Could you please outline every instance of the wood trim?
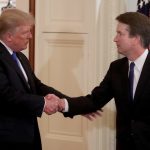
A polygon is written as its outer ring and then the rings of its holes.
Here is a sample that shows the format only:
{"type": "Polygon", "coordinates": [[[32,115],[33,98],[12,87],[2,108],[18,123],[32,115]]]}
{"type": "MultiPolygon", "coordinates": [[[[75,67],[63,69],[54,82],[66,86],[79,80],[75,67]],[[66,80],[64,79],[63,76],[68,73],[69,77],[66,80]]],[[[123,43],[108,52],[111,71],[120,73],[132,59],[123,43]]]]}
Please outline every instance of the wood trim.
{"type": "MultiPolygon", "coordinates": [[[[34,63],[35,49],[35,27],[32,28],[34,29],[30,32],[32,32],[32,36],[33,36],[31,40],[30,38],[29,45],[29,60],[32,68],[34,71],[34,63]]],[[[35,18],[35,0],[29,0],[29,11],[35,18]]]]}

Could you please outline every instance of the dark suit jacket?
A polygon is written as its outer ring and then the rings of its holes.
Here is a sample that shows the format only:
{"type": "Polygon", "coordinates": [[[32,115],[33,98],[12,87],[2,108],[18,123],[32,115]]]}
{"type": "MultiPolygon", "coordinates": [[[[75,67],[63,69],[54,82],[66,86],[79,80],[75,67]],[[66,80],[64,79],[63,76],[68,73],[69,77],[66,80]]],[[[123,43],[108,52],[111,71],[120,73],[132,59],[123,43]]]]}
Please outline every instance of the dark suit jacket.
{"type": "Polygon", "coordinates": [[[39,143],[39,150],[40,148],[40,138],[38,126],[37,121],[37,117],[41,117],[43,110],[44,104],[44,100],[43,96],[44,96],[49,93],[53,93],[59,96],[60,97],[65,97],[61,93],[50,87],[44,84],[38,79],[36,77],[31,68],[28,60],[23,53],[19,52],[18,51],[17,55],[27,75],[29,82],[28,80],[29,86],[27,83],[22,73],[15,62],[12,58],[11,56],[4,46],[0,43],[0,142],[7,142],[5,143],[12,142],[10,143],[17,142],[34,142],[39,143]]]}
{"type": "Polygon", "coordinates": [[[128,71],[128,62],[127,58],[123,58],[119,60],[112,62],[108,71],[104,79],[100,84],[100,85],[95,88],[90,95],[84,96],[68,99],[69,105],[69,112],[64,114],[66,116],[72,117],[75,115],[87,113],[91,112],[103,107],[107,103],[113,98],[115,99],[116,108],[117,112],[116,120],[117,140],[117,150],[125,150],[123,149],[130,150],[125,148],[127,143],[130,139],[134,139],[137,150],[150,150],[150,52],[149,52],[142,71],[136,90],[134,100],[133,102],[130,98],[129,90],[128,71]]]}

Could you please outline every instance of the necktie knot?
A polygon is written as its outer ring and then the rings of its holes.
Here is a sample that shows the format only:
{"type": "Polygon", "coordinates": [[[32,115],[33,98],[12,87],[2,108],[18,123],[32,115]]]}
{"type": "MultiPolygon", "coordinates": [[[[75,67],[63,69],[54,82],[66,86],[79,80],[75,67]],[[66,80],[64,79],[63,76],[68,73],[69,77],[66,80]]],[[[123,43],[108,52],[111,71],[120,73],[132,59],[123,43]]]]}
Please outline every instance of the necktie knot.
{"type": "Polygon", "coordinates": [[[12,54],[12,58],[15,60],[17,60],[16,52],[13,52],[12,54]]]}
{"type": "Polygon", "coordinates": [[[135,65],[135,64],[136,63],[132,62],[130,64],[130,70],[133,70],[135,65]]]}
{"type": "Polygon", "coordinates": [[[14,53],[13,51],[12,55],[11,55],[13,59],[17,64],[19,67],[18,59],[15,51],[14,53]]]}

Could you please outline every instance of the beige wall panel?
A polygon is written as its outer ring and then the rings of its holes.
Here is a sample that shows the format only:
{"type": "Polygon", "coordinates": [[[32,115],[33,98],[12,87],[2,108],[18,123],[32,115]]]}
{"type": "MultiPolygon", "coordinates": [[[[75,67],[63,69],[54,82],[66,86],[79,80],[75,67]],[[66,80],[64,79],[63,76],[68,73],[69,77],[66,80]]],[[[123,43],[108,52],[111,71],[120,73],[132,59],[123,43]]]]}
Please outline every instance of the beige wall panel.
{"type": "Polygon", "coordinates": [[[86,34],[66,34],[52,33],[46,34],[48,33],[42,33],[44,34],[40,34],[40,39],[38,43],[38,50],[40,51],[36,51],[36,56],[35,61],[38,62],[40,61],[40,64],[37,65],[35,69],[37,70],[39,76],[48,84],[58,88],[63,92],[70,95],[71,96],[75,96],[79,95],[84,94],[86,90],[87,76],[87,71],[88,67],[86,61],[88,61],[88,59],[87,36],[86,34]]]}
{"type": "Polygon", "coordinates": [[[88,17],[90,12],[87,10],[89,10],[88,1],[90,0],[42,0],[42,3],[39,2],[40,4],[39,10],[41,18],[40,17],[40,22],[42,22],[43,23],[39,25],[41,26],[40,28],[45,32],[74,32],[83,33],[87,32],[88,28],[88,23],[89,18],[88,17]],[[47,16],[49,17],[46,17],[47,16]]]}
{"type": "Polygon", "coordinates": [[[26,12],[29,12],[29,0],[16,0],[16,6],[17,8],[22,10],[26,12]]]}
{"type": "MultiPolygon", "coordinates": [[[[51,86],[57,89],[70,96],[74,96],[81,95],[85,94],[86,89],[88,66],[86,66],[88,59],[86,54],[88,50],[87,46],[87,42],[88,38],[86,34],[66,34],[52,33],[50,34],[44,33],[40,35],[40,42],[38,42],[38,46],[40,51],[36,52],[36,61],[40,63],[36,68],[38,76],[46,83],[51,86]]],[[[44,150],[48,150],[52,147],[53,150],[60,150],[61,147],[66,150],[87,150],[86,145],[87,139],[86,135],[87,129],[87,120],[85,120],[80,116],[78,116],[73,119],[68,118],[64,118],[62,114],[58,113],[57,114],[50,116],[43,115],[42,119],[39,120],[41,129],[42,141],[44,150]]]]}

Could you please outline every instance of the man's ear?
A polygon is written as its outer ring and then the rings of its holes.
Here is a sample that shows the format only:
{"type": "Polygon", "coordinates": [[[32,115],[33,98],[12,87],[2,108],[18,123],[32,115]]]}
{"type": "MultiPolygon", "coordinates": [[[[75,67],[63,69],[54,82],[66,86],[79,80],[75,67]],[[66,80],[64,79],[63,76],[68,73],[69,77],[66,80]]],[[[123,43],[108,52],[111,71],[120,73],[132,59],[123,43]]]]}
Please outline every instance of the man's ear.
{"type": "Polygon", "coordinates": [[[134,36],[136,37],[137,42],[141,43],[141,37],[138,35],[134,36]]]}

